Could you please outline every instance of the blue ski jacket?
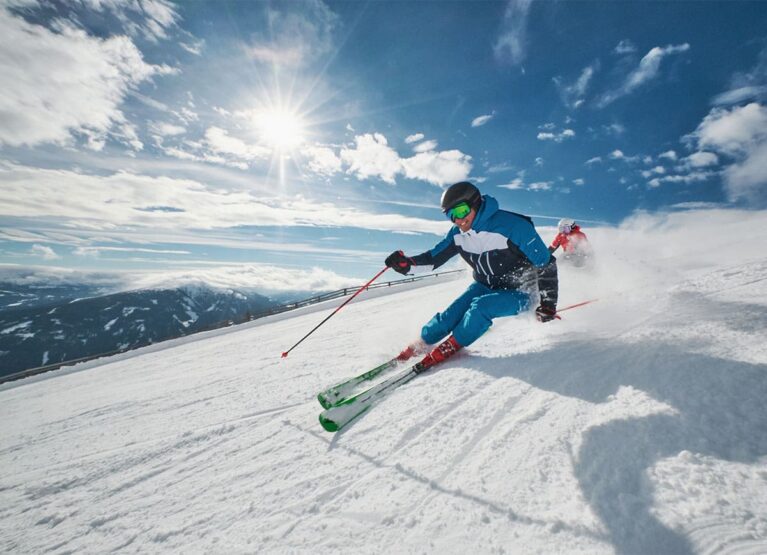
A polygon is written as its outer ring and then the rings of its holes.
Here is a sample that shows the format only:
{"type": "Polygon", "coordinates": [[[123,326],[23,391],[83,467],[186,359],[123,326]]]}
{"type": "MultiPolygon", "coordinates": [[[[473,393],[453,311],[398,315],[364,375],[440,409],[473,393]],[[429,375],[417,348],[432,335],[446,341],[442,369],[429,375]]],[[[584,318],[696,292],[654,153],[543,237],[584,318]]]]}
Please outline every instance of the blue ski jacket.
{"type": "Polygon", "coordinates": [[[556,261],[539,235],[529,217],[500,209],[496,198],[483,194],[482,202],[469,231],[463,234],[457,226],[453,226],[444,238],[430,250],[412,257],[415,265],[432,265],[436,269],[458,254],[472,267],[474,280],[493,289],[523,289],[537,277],[538,286],[542,301],[555,306],[558,286],[556,261]]]}

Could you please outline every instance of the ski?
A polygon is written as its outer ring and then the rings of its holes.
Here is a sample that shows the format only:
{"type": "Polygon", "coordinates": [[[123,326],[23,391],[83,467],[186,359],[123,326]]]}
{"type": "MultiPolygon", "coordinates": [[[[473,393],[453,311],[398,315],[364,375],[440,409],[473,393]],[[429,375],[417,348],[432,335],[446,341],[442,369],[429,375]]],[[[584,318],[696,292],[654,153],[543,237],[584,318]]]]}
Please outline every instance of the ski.
{"type": "Polygon", "coordinates": [[[327,409],[342,403],[350,397],[359,384],[373,379],[384,373],[398,364],[398,359],[394,358],[370,370],[336,385],[328,388],[317,395],[317,399],[323,408],[327,409]]]}
{"type": "Polygon", "coordinates": [[[420,373],[430,368],[425,366],[421,361],[414,365],[365,391],[341,401],[335,405],[328,408],[319,415],[319,420],[325,431],[334,432],[338,431],[371,408],[373,404],[399,386],[408,382],[420,373]]]}

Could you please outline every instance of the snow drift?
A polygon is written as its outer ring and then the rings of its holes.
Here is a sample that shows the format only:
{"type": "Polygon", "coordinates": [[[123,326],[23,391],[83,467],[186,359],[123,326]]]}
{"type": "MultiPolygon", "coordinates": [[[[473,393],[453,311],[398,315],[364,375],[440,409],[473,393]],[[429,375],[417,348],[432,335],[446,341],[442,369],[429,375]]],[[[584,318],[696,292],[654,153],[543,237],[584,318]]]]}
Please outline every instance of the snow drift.
{"type": "Polygon", "coordinates": [[[417,334],[421,324],[467,286],[463,279],[353,302],[284,360],[279,354],[325,316],[317,312],[240,326],[228,332],[135,353],[79,371],[60,372],[0,387],[4,423],[0,432],[0,549],[9,552],[125,551],[286,552],[762,553],[767,549],[767,351],[764,345],[767,298],[767,255],[744,240],[767,225],[765,212],[711,211],[635,218],[617,229],[594,229],[589,235],[600,258],[592,273],[561,266],[561,306],[598,296],[599,302],[563,314],[563,321],[540,325],[530,315],[498,320],[489,333],[440,368],[422,375],[390,396],[341,433],[328,435],[318,424],[317,390],[382,362],[417,334]]]}

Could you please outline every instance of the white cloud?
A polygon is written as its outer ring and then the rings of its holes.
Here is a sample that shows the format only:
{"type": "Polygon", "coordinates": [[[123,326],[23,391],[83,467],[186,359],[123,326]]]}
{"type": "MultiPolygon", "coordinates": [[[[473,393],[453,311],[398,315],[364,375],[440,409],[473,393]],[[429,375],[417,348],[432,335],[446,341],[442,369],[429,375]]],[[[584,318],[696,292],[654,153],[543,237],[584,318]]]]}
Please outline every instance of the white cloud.
{"type": "Polygon", "coordinates": [[[598,163],[602,163],[602,158],[599,156],[590,159],[585,162],[584,164],[588,166],[591,166],[598,163]]]}
{"type": "Polygon", "coordinates": [[[625,158],[625,154],[620,150],[619,149],[615,149],[608,155],[610,159],[616,160],[619,159],[623,159],[625,158]]]}
{"type": "Polygon", "coordinates": [[[30,248],[30,253],[34,256],[41,257],[46,260],[53,260],[62,258],[51,248],[43,245],[35,244],[30,248]]]}
{"type": "Polygon", "coordinates": [[[561,99],[566,106],[571,109],[577,109],[583,104],[589,85],[594,75],[599,68],[599,63],[596,62],[584,68],[576,81],[569,85],[563,83],[562,78],[558,77],[553,78],[554,83],[559,91],[561,99]]]}
{"type": "Polygon", "coordinates": [[[725,169],[724,174],[728,197],[734,200],[744,199],[759,202],[763,207],[767,202],[765,190],[767,186],[767,142],[763,142],[751,149],[746,157],[739,162],[725,169]]]}
{"type": "Polygon", "coordinates": [[[256,34],[253,42],[245,47],[246,52],[255,60],[280,66],[303,66],[329,53],[333,47],[333,34],[338,22],[338,16],[321,1],[275,4],[280,9],[268,8],[267,13],[269,34],[256,34]]]}
{"type": "Polygon", "coordinates": [[[180,46],[185,50],[190,53],[198,56],[202,55],[205,45],[205,41],[196,39],[189,42],[179,42],[179,46],[180,46]]]}
{"type": "Polygon", "coordinates": [[[438,152],[433,151],[420,153],[413,157],[401,160],[405,175],[409,178],[422,180],[440,186],[465,180],[467,179],[472,167],[471,162],[471,157],[457,150],[438,152]]]}
{"type": "Polygon", "coordinates": [[[519,190],[524,189],[524,181],[520,178],[516,178],[507,184],[500,185],[498,187],[513,190],[519,190]]]}
{"type": "Polygon", "coordinates": [[[642,59],[637,68],[630,73],[620,87],[603,95],[598,103],[598,107],[604,107],[618,99],[633,92],[641,86],[646,83],[657,77],[659,72],[661,63],[664,58],[671,55],[686,52],[690,48],[689,44],[685,43],[680,45],[671,45],[664,47],[653,47],[642,59]]]}
{"type": "Polygon", "coordinates": [[[165,122],[150,122],[148,126],[151,133],[162,137],[179,135],[187,132],[185,127],[165,122]]]}
{"type": "Polygon", "coordinates": [[[575,178],[577,179],[573,179],[573,184],[578,185],[576,186],[581,186],[585,184],[585,180],[581,178],[575,178]]]}
{"type": "Polygon", "coordinates": [[[310,169],[316,173],[329,176],[342,171],[342,161],[330,147],[319,147],[315,146],[303,149],[302,152],[309,160],[308,165],[310,169]]]}
{"type": "Polygon", "coordinates": [[[653,179],[648,182],[648,185],[654,188],[659,186],[664,183],[671,183],[676,184],[680,183],[684,184],[688,184],[705,181],[716,175],[716,172],[704,171],[695,171],[685,175],[671,175],[653,179]]]}
{"type": "MultiPolygon", "coordinates": [[[[399,214],[367,213],[351,207],[305,200],[301,198],[269,198],[255,192],[217,189],[195,180],[153,177],[125,172],[97,175],[65,170],[48,170],[0,162],[0,217],[12,216],[29,222],[29,230],[43,222],[77,230],[89,237],[118,237],[128,232],[135,237],[140,230],[146,230],[146,242],[162,241],[177,242],[169,233],[186,230],[192,233],[244,226],[309,226],[348,227],[392,231],[405,230],[442,235],[445,231],[444,222],[407,217],[399,214]]],[[[186,237],[185,242],[205,242],[197,235],[197,239],[186,237]]],[[[306,246],[296,245],[296,250],[308,250],[306,246]]],[[[281,242],[282,248],[290,247],[281,242]]]]}
{"type": "Polygon", "coordinates": [[[409,135],[405,140],[406,144],[411,144],[415,142],[421,141],[426,136],[422,133],[417,133],[415,134],[409,135]]]}
{"type": "Polygon", "coordinates": [[[662,166],[657,166],[649,170],[641,171],[643,178],[649,178],[655,175],[662,175],[666,173],[666,169],[662,166]]]}
{"type": "Polygon", "coordinates": [[[206,130],[204,142],[213,154],[231,157],[236,161],[238,160],[250,162],[267,159],[271,156],[272,151],[265,147],[247,143],[237,138],[230,136],[226,130],[216,127],[211,127],[206,130]]]}
{"type": "Polygon", "coordinates": [[[544,159],[541,157],[536,157],[534,161],[535,166],[538,167],[542,167],[544,164],[544,159]]]}
{"type": "Polygon", "coordinates": [[[118,247],[96,246],[84,246],[73,249],[73,254],[77,256],[92,257],[97,257],[103,252],[131,253],[152,254],[177,255],[190,255],[192,251],[184,250],[178,250],[132,247],[118,247]]]}
{"type": "Polygon", "coordinates": [[[471,127],[477,127],[482,126],[489,122],[495,115],[495,111],[492,114],[482,115],[474,118],[471,123],[471,127]]]}
{"type": "Polygon", "coordinates": [[[682,163],[692,168],[700,168],[715,165],[719,163],[719,159],[717,155],[711,152],[696,152],[685,158],[682,163]]]}
{"type": "Polygon", "coordinates": [[[213,126],[206,129],[202,140],[198,141],[185,140],[179,145],[165,145],[162,140],[158,141],[158,145],[166,155],[185,160],[195,161],[227,166],[243,170],[247,169],[254,164],[269,159],[272,154],[272,150],[259,144],[248,143],[239,138],[231,136],[228,131],[219,127],[213,126]]]}
{"type": "MultiPolygon", "coordinates": [[[[4,76],[0,91],[0,144],[15,146],[55,143],[62,144],[71,143],[77,135],[86,136],[97,150],[110,134],[126,136],[128,124],[120,106],[128,93],[141,83],[156,75],[174,72],[169,67],[146,64],[139,51],[130,39],[124,36],[103,39],[92,37],[66,21],[59,21],[55,31],[25,21],[0,8],[0,73],[4,76]]],[[[130,137],[127,142],[135,144],[130,137]]]]}
{"type": "Polygon", "coordinates": [[[179,17],[172,3],[164,0],[141,0],[140,2],[120,0],[81,0],[88,9],[99,11],[111,11],[121,22],[126,31],[134,36],[140,35],[149,40],[155,42],[160,39],[167,39],[169,30],[175,25],[179,17]]]}
{"type": "Polygon", "coordinates": [[[518,65],[525,59],[527,46],[526,42],[527,20],[532,0],[509,0],[506,6],[499,36],[494,45],[493,50],[496,60],[513,65],[518,65]]]}
{"type": "Polygon", "coordinates": [[[738,104],[746,100],[761,99],[767,96],[767,86],[745,86],[722,93],[714,97],[711,102],[715,105],[727,105],[738,104]]]}
{"type": "Polygon", "coordinates": [[[387,183],[394,184],[396,175],[402,171],[402,167],[398,153],[389,146],[386,137],[379,133],[367,134],[355,136],[355,148],[342,148],[340,155],[341,159],[349,166],[348,173],[352,173],[362,180],[374,176],[379,177],[387,183]]]}
{"type": "Polygon", "coordinates": [[[752,146],[763,141],[767,138],[767,108],[757,103],[752,103],[742,107],[736,107],[731,110],[716,108],[707,115],[692,136],[701,148],[709,148],[733,156],[746,154],[752,146]]]}
{"type": "Polygon", "coordinates": [[[767,47],[760,52],[757,63],[749,72],[735,73],[732,78],[729,90],[716,96],[711,102],[716,105],[727,105],[738,104],[747,100],[756,100],[761,101],[767,99],[767,47]]]}
{"type": "Polygon", "coordinates": [[[549,140],[560,143],[566,139],[575,137],[576,134],[574,130],[570,129],[566,129],[559,133],[543,132],[539,132],[536,139],[544,141],[549,140]]]}
{"type": "Polygon", "coordinates": [[[658,158],[663,158],[667,159],[671,161],[676,161],[678,158],[677,154],[674,150],[670,150],[665,152],[664,152],[659,155],[658,158]]]}
{"type": "Polygon", "coordinates": [[[723,174],[726,192],[729,200],[733,201],[744,200],[760,204],[767,204],[767,107],[755,102],[742,107],[735,107],[731,109],[715,108],[707,115],[695,131],[684,139],[696,142],[698,149],[711,151],[730,158],[734,162],[723,170],[723,174]]]}
{"type": "Polygon", "coordinates": [[[436,149],[439,143],[435,140],[429,140],[421,143],[417,145],[413,148],[414,152],[419,153],[431,151],[436,149]]]}
{"type": "MultiPolygon", "coordinates": [[[[386,137],[380,133],[356,135],[354,148],[345,147],[340,154],[341,160],[349,166],[347,172],[355,175],[359,178],[379,177],[387,183],[394,184],[397,175],[402,174],[411,179],[419,179],[438,186],[467,179],[472,167],[471,157],[457,150],[441,151],[427,150],[409,158],[401,158],[397,152],[389,146],[386,137]]],[[[427,141],[424,145],[436,147],[436,141],[427,141]]]]}
{"type": "Polygon", "coordinates": [[[539,191],[546,191],[552,189],[553,182],[547,181],[534,182],[526,185],[522,176],[514,179],[509,183],[500,185],[497,187],[512,190],[527,190],[536,192],[539,191]]]}

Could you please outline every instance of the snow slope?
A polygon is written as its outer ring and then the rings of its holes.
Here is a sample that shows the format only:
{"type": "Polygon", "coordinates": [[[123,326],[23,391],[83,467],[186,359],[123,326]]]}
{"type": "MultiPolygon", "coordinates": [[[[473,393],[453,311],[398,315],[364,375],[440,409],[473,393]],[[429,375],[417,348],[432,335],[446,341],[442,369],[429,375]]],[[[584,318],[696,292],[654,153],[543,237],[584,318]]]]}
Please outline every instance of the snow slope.
{"type": "Polygon", "coordinates": [[[0,386],[0,549],[4,552],[120,552],[571,553],[767,553],[767,310],[767,257],[737,240],[755,225],[767,227],[764,213],[723,214],[710,210],[706,225],[690,231],[687,216],[639,217],[616,230],[594,230],[591,236],[601,260],[592,273],[561,266],[561,306],[598,296],[599,302],[563,314],[563,321],[542,325],[528,315],[498,320],[489,333],[439,369],[422,375],[391,395],[343,432],[333,435],[319,428],[315,395],[321,388],[380,363],[415,336],[421,324],[465,288],[466,278],[353,302],[283,360],[279,355],[325,316],[317,312],[240,326],[233,330],[90,365],[80,372],[66,371],[0,386]]]}

